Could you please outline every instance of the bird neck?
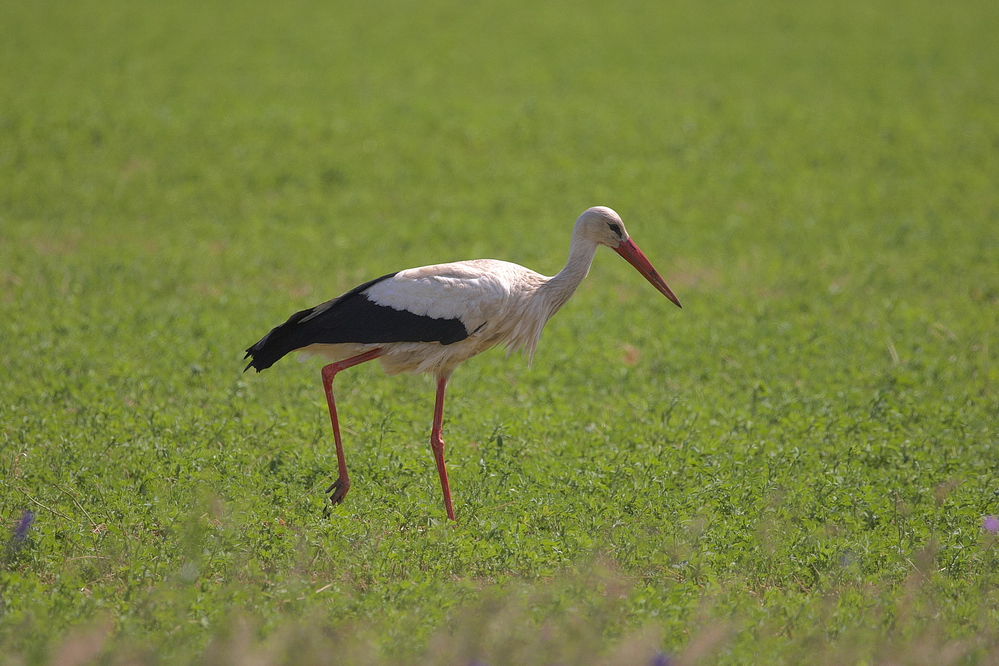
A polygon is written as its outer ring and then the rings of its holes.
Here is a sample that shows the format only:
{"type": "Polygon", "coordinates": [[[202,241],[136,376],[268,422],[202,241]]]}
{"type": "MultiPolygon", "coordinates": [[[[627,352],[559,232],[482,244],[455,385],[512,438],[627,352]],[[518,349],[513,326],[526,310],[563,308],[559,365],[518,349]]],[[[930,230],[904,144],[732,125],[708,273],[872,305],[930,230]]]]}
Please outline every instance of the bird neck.
{"type": "Polygon", "coordinates": [[[579,285],[588,273],[597,249],[597,245],[591,241],[574,237],[570,244],[569,256],[566,264],[562,270],[550,279],[539,291],[550,307],[549,317],[555,313],[573,294],[579,285]]]}
{"type": "Polygon", "coordinates": [[[524,309],[509,337],[509,348],[511,352],[515,349],[522,348],[530,363],[545,324],[567,301],[587,274],[596,251],[596,244],[574,237],[570,244],[569,258],[564,268],[552,278],[544,278],[528,299],[523,300],[524,309]]]}

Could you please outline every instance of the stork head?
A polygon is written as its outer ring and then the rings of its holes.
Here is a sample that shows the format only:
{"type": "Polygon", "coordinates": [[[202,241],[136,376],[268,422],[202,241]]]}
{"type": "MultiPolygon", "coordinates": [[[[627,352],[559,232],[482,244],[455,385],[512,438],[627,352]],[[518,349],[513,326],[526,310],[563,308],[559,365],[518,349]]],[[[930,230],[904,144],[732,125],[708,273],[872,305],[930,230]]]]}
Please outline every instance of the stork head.
{"type": "Polygon", "coordinates": [[[621,243],[627,240],[629,236],[619,215],[609,207],[597,206],[588,209],[577,219],[574,230],[574,235],[579,235],[597,244],[607,246],[613,249],[617,249],[621,243]]]}
{"type": "Polygon", "coordinates": [[[577,219],[573,234],[600,245],[606,245],[618,253],[634,267],[659,291],[678,307],[682,307],[678,299],[644,254],[629,236],[619,215],[609,207],[597,206],[588,209],[577,219]]]}

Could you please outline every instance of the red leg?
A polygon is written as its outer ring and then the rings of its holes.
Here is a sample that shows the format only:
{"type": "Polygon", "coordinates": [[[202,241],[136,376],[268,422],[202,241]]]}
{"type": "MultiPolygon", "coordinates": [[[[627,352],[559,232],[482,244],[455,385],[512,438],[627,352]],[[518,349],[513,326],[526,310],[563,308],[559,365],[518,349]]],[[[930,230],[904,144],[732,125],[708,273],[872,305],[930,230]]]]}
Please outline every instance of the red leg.
{"type": "Polygon", "coordinates": [[[350,485],[342,444],[332,386],[333,379],[338,372],[381,356],[385,352],[380,348],[372,350],[328,365],[322,368],[322,376],[331,420],[331,424],[334,436],[338,466],[338,478],[326,491],[330,496],[331,503],[340,503],[347,493],[350,485]]]}
{"type": "Polygon", "coordinates": [[[444,442],[441,435],[442,431],[443,412],[445,393],[449,375],[445,375],[437,377],[437,385],[434,416],[431,437],[431,446],[435,458],[442,488],[445,506],[449,520],[455,520],[444,456],[444,442]]]}

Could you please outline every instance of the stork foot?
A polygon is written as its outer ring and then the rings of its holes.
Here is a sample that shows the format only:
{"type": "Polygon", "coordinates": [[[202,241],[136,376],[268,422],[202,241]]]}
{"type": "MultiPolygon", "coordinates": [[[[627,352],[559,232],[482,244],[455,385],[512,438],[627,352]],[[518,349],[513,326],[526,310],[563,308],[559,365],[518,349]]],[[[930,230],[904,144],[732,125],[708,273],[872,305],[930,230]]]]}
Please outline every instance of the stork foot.
{"type": "Polygon", "coordinates": [[[349,489],[349,481],[343,479],[343,477],[338,477],[330,487],[326,489],[326,494],[329,495],[330,503],[335,505],[342,502],[349,489]]]}

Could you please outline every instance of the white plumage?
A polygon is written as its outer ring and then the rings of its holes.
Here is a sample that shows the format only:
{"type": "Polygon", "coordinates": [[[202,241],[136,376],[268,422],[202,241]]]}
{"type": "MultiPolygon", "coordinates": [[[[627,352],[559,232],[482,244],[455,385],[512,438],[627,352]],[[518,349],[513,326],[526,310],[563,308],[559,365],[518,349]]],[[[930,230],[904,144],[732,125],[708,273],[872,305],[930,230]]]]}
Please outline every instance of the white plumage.
{"type": "MultiPolygon", "coordinates": [[[[531,301],[530,296],[546,278],[518,265],[498,260],[472,260],[427,266],[401,271],[361,292],[372,304],[437,320],[459,320],[470,335],[462,340],[446,345],[436,342],[353,343],[332,345],[316,344],[305,349],[306,353],[326,356],[333,360],[344,359],[381,345],[385,352],[379,359],[388,374],[411,372],[450,373],[461,362],[497,344],[511,340],[512,323],[519,318],[519,310],[531,301]]],[[[532,349],[537,341],[522,341],[532,349]]]]}
{"type": "Polygon", "coordinates": [[[546,322],[569,299],[588,272],[598,246],[605,245],[617,251],[670,300],[679,306],[679,301],[627,233],[619,216],[606,206],[585,210],[574,225],[567,264],[558,274],[549,278],[514,263],[485,259],[440,264],[404,270],[369,282],[335,299],[296,314],[248,349],[249,366],[261,371],[292,350],[327,357],[334,362],[322,369],[337,450],[339,477],[328,491],[334,504],[342,500],[349,487],[332,390],[332,379],[338,371],[378,357],[388,375],[403,372],[430,372],[437,377],[437,396],[431,442],[438,468],[448,517],[454,519],[441,439],[444,394],[451,372],[462,362],[500,343],[506,344],[510,352],[521,350],[531,360],[546,322]]]}

